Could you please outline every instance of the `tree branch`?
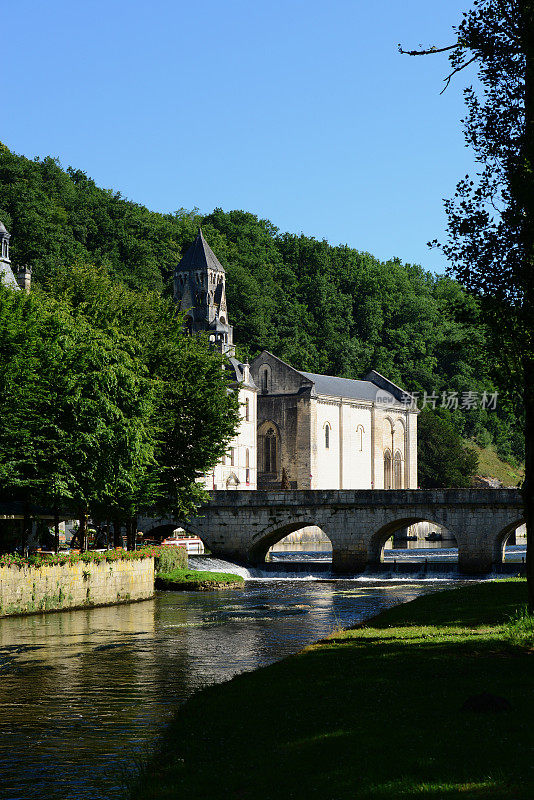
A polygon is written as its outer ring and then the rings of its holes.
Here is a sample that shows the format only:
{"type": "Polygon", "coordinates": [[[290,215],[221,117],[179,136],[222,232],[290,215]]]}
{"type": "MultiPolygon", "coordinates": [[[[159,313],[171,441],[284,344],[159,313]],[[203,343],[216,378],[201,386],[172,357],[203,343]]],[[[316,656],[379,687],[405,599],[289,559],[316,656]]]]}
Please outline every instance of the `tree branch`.
{"type": "Polygon", "coordinates": [[[476,60],[477,56],[475,55],[470,59],[456,68],[444,79],[445,85],[440,94],[443,94],[448,87],[453,76],[466,68],[472,63],[476,60]]]}
{"type": "Polygon", "coordinates": [[[418,56],[444,52],[456,49],[461,45],[456,44],[440,48],[432,47],[428,49],[422,50],[414,50],[408,51],[403,49],[399,42],[398,47],[399,53],[408,55],[413,56],[418,56]]]}

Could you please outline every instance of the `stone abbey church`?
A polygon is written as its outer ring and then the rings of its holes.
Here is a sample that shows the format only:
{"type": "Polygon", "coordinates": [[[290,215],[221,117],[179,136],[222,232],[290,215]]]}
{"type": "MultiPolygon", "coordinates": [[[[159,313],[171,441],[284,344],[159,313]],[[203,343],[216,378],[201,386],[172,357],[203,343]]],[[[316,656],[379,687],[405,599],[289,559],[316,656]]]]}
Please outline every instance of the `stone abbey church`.
{"type": "Polygon", "coordinates": [[[214,346],[227,356],[227,366],[232,382],[238,389],[242,412],[240,428],[223,459],[204,480],[207,489],[370,489],[417,488],[417,412],[410,408],[410,395],[375,371],[369,372],[363,380],[351,380],[299,371],[267,351],[263,351],[250,365],[236,360],[232,327],[229,323],[225,286],[225,271],[200,231],[176,269],[174,281],[174,299],[186,316],[187,329],[192,334],[206,332],[214,346]]]}
{"type": "MultiPolygon", "coordinates": [[[[417,412],[411,409],[409,394],[375,371],[369,372],[363,380],[351,380],[299,371],[265,350],[250,365],[236,359],[226,300],[225,271],[200,231],[176,269],[174,279],[174,296],[177,304],[185,314],[189,334],[206,333],[213,345],[226,356],[226,366],[232,383],[238,391],[242,412],[240,427],[223,460],[203,480],[207,489],[370,489],[417,488],[417,412]]],[[[13,272],[9,254],[10,233],[0,221],[0,283],[11,289],[30,291],[31,268],[24,266],[13,272]]]]}

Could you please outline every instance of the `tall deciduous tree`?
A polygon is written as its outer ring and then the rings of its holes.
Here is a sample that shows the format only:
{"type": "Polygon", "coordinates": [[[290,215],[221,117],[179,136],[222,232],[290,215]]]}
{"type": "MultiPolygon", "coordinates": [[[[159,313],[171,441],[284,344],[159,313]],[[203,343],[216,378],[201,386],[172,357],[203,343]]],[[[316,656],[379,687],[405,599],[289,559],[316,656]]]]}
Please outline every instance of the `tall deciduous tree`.
{"type": "Polygon", "coordinates": [[[418,479],[420,487],[426,489],[456,487],[469,487],[478,468],[478,459],[476,453],[465,444],[452,423],[450,413],[444,409],[432,410],[425,408],[418,417],[418,479]]]}
{"type": "Polygon", "coordinates": [[[206,340],[184,336],[180,317],[173,302],[154,292],[138,292],[111,278],[104,269],[84,264],[75,264],[65,268],[44,283],[46,291],[70,306],[75,316],[113,337],[127,337],[139,343],[139,354],[154,391],[153,421],[155,432],[155,462],[150,474],[153,487],[158,486],[156,502],[162,511],[183,515],[189,513],[202,499],[203,493],[197,479],[217,464],[234,434],[239,421],[237,392],[230,390],[222,357],[210,348],[206,340]]]}
{"type": "Polygon", "coordinates": [[[525,479],[523,491],[527,530],[527,570],[530,606],[534,609],[534,0],[476,0],[455,30],[455,41],[447,47],[405,52],[415,56],[449,50],[451,67],[446,86],[454,74],[475,62],[482,91],[469,88],[465,93],[468,112],[465,122],[466,141],[473,148],[480,171],[473,177],[467,176],[459,182],[455,197],[447,202],[449,238],[442,246],[462,284],[484,296],[492,323],[508,356],[507,363],[516,386],[522,389],[525,418],[525,479]]]}
{"type": "Polygon", "coordinates": [[[74,319],[69,305],[49,300],[43,296],[31,297],[3,290],[0,299],[0,348],[4,357],[0,376],[0,485],[3,491],[26,501],[46,503],[56,509],[73,508],[81,520],[81,547],[85,546],[85,522],[89,511],[108,504],[120,493],[122,502],[131,496],[146,505],[153,498],[146,475],[154,466],[153,388],[139,354],[139,347],[133,338],[109,335],[93,328],[82,318],[74,319]],[[139,498],[141,487],[146,494],[139,498]]]}

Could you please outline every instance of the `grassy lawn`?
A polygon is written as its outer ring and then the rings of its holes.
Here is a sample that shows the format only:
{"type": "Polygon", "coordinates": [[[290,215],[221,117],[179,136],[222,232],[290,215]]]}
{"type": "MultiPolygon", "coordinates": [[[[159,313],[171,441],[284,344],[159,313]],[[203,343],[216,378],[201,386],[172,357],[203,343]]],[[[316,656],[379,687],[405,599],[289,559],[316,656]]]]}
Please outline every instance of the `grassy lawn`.
{"type": "Polygon", "coordinates": [[[516,580],[479,584],[422,597],[381,614],[366,626],[340,632],[290,658],[198,693],[179,710],[148,772],[132,795],[136,800],[158,798],[272,800],[276,798],[336,800],[367,798],[505,798],[512,800],[534,797],[534,652],[512,647],[507,639],[506,621],[526,599],[526,583],[516,580]],[[465,700],[485,691],[509,700],[509,711],[483,713],[461,710],[465,700]]]}
{"type": "Polygon", "coordinates": [[[234,574],[203,571],[198,571],[183,569],[176,569],[171,571],[159,573],[156,577],[155,585],[157,589],[170,590],[206,590],[222,588],[238,588],[244,586],[244,579],[240,576],[234,574]]]}

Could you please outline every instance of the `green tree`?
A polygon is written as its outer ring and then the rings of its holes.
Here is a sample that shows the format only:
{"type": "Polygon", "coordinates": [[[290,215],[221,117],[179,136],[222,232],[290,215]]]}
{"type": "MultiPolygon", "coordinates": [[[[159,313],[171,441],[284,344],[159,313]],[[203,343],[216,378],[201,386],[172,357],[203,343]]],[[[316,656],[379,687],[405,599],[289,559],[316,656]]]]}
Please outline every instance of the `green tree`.
{"type": "Polygon", "coordinates": [[[425,408],[418,417],[418,465],[419,483],[422,488],[427,489],[456,487],[454,488],[469,487],[478,468],[478,459],[476,453],[466,445],[456,429],[447,411],[439,409],[433,410],[425,408]]]}
{"type": "Polygon", "coordinates": [[[123,336],[138,343],[138,353],[154,390],[153,413],[155,462],[151,471],[152,486],[159,486],[157,500],[160,509],[171,513],[185,515],[195,508],[204,495],[198,482],[200,476],[212,469],[226,451],[227,445],[235,433],[239,420],[237,391],[230,391],[224,359],[210,348],[206,338],[184,337],[180,316],[173,303],[156,292],[137,292],[109,276],[104,268],[83,264],[74,264],[51,276],[43,283],[46,293],[70,305],[76,319],[84,320],[111,337],[123,336]]]}
{"type": "Polygon", "coordinates": [[[44,296],[28,297],[22,294],[5,291],[0,295],[0,341],[6,357],[0,377],[0,484],[4,493],[23,500],[51,504],[54,509],[74,508],[81,521],[81,546],[85,547],[85,521],[90,510],[108,504],[120,488],[122,496],[145,489],[144,504],[151,500],[145,475],[154,463],[153,390],[134,340],[110,336],[92,328],[84,319],[74,319],[68,306],[49,301],[44,296]]]}
{"type": "Polygon", "coordinates": [[[534,610],[534,4],[533,0],[476,0],[455,30],[454,43],[444,48],[410,52],[415,55],[446,51],[450,53],[451,72],[446,81],[472,63],[476,63],[481,92],[469,87],[465,93],[468,114],[464,123],[466,140],[474,151],[478,166],[477,175],[467,176],[458,183],[455,197],[446,202],[449,237],[443,248],[460,280],[471,290],[483,295],[489,320],[501,347],[504,379],[522,394],[524,411],[525,477],[523,492],[527,530],[527,572],[530,606],[534,610]]]}

